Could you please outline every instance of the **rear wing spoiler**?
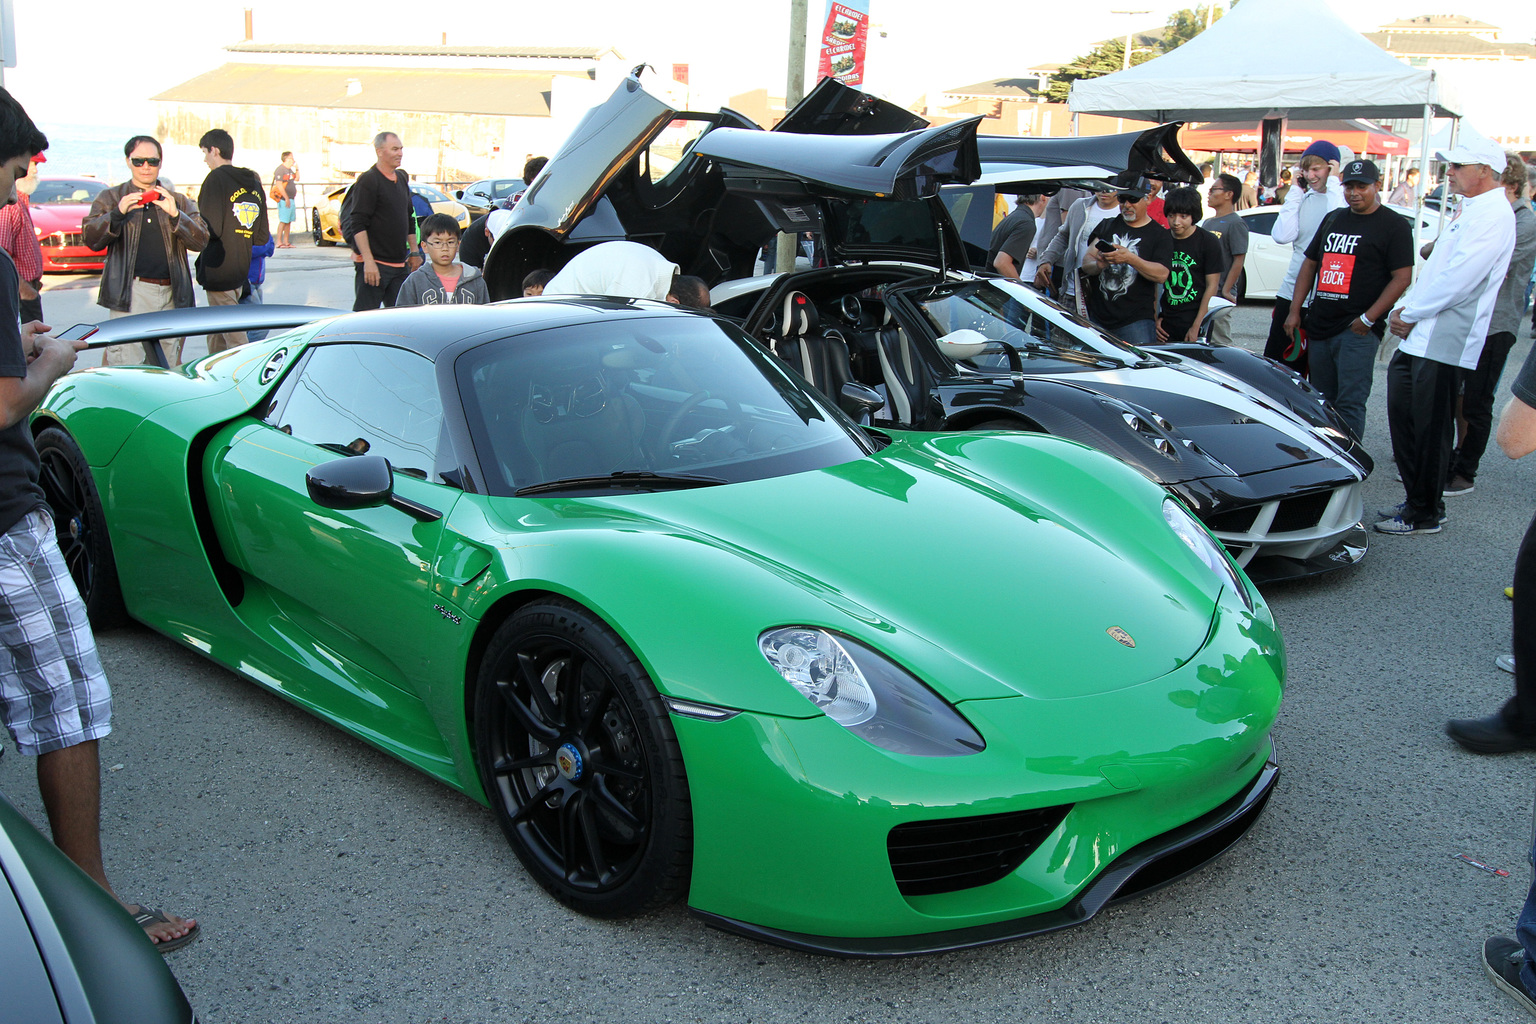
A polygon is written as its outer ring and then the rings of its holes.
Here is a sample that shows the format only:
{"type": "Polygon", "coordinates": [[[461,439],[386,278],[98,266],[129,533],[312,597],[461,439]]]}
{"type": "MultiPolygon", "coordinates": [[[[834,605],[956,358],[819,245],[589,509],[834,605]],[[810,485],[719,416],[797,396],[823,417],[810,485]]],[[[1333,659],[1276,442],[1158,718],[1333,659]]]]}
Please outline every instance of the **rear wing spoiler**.
{"type": "Polygon", "coordinates": [[[246,331],[287,329],[342,315],[346,310],[318,306],[249,304],[232,306],[209,306],[151,312],[110,319],[97,324],[78,324],[58,334],[63,340],[86,341],[86,349],[99,349],[114,345],[144,343],[145,364],[168,368],[160,345],[154,343],[166,338],[246,331]]]}

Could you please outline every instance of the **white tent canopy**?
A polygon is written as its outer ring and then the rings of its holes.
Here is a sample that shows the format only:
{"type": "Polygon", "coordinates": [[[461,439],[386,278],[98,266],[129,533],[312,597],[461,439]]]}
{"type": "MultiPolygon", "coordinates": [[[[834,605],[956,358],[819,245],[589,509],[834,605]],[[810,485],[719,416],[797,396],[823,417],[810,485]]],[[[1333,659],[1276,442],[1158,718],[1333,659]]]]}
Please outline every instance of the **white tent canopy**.
{"type": "Polygon", "coordinates": [[[1408,118],[1456,116],[1461,108],[1434,70],[1404,65],[1337,18],[1324,0],[1242,0],[1209,29],[1165,55],[1118,73],[1073,83],[1068,101],[1071,111],[1154,121],[1255,121],[1283,117],[1295,119],[1347,117],[1408,118]]]}

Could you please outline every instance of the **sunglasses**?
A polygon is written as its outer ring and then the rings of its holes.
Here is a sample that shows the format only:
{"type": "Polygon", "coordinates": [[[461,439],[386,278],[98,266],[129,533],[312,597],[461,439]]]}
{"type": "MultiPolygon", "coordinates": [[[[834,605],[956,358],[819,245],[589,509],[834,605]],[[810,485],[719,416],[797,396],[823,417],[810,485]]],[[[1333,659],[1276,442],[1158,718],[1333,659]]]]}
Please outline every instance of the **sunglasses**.
{"type": "Polygon", "coordinates": [[[157,157],[131,157],[130,162],[135,167],[142,167],[146,165],[157,168],[161,165],[161,158],[157,157]]]}
{"type": "Polygon", "coordinates": [[[1141,201],[1144,197],[1133,193],[1122,192],[1117,194],[1118,201],[1122,203],[1136,203],[1141,201]]]}

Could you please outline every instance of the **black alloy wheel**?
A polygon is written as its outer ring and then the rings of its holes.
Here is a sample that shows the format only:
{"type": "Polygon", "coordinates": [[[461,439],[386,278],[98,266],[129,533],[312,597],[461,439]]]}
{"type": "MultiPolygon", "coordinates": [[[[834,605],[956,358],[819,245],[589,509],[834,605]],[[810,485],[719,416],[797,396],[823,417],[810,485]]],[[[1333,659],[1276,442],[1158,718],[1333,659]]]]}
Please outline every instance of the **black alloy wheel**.
{"type": "Polygon", "coordinates": [[[522,608],[497,630],[482,661],[475,698],[474,732],[480,777],[501,828],[523,864],[540,884],[568,907],[599,917],[622,917],[646,912],[681,896],[689,883],[692,843],[691,808],[682,757],[665,705],[638,660],[606,624],[575,603],[555,599],[522,608]]]}
{"type": "Polygon", "coordinates": [[[84,603],[93,629],[104,630],[123,624],[127,619],[100,497],[84,455],[74,440],[63,430],[52,426],[40,432],[35,440],[40,460],[40,483],[55,523],[58,544],[67,567],[84,603]]]}

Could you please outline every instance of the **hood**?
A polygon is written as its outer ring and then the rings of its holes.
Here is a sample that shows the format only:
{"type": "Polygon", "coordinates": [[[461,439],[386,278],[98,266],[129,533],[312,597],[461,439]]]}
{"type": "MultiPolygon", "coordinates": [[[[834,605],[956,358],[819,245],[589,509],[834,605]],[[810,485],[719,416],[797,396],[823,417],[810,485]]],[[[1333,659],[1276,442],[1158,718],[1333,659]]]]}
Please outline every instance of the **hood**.
{"type": "Polygon", "coordinates": [[[40,233],[40,237],[58,232],[73,233],[80,232],[83,221],[90,208],[90,204],[47,204],[29,206],[28,212],[35,227],[40,233]]]}
{"type": "MultiPolygon", "coordinates": [[[[795,623],[847,632],[898,661],[951,701],[1028,695],[1043,699],[1065,699],[1128,687],[1174,670],[1197,653],[1210,631],[1219,584],[1163,522],[1158,489],[1112,459],[1059,440],[991,435],[913,435],[870,457],[819,471],[739,484],[627,498],[564,502],[565,519],[623,518],[629,578],[667,579],[666,622],[713,622],[712,631],[753,640],[764,629],[795,623]],[[1126,648],[1107,632],[1117,626],[1136,640],[1126,648]],[[657,563],[654,571],[633,560],[639,551],[657,563]]],[[[653,608],[622,620],[631,623],[662,612],[653,608]]],[[[523,513],[507,505],[507,520],[523,513]]]]}
{"type": "Polygon", "coordinates": [[[1213,475],[1235,475],[1231,467],[1241,467],[1244,474],[1284,468],[1321,460],[1338,460],[1339,449],[1298,417],[1248,390],[1236,387],[1206,372],[1165,366],[1119,369],[1073,374],[1069,382],[1125,403],[1141,413],[1140,431],[1154,444],[1160,437],[1200,458],[1182,457],[1180,471],[1158,464],[1161,480],[1176,483],[1213,475]]]}

